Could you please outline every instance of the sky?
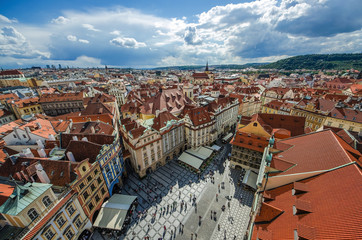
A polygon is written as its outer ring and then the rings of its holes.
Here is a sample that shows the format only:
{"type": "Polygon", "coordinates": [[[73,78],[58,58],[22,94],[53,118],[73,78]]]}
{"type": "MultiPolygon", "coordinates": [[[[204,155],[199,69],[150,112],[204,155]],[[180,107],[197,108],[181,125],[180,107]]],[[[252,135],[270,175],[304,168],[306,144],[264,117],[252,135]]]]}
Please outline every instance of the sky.
{"type": "Polygon", "coordinates": [[[51,65],[59,65],[73,67],[122,67],[145,68],[162,66],[203,65],[208,61],[210,65],[227,64],[241,64],[259,62],[271,62],[295,55],[327,53],[360,53],[362,49],[362,0],[260,0],[255,1],[195,0],[81,0],[61,0],[55,1],[35,0],[1,0],[0,9],[0,67],[4,69],[51,65]]]}

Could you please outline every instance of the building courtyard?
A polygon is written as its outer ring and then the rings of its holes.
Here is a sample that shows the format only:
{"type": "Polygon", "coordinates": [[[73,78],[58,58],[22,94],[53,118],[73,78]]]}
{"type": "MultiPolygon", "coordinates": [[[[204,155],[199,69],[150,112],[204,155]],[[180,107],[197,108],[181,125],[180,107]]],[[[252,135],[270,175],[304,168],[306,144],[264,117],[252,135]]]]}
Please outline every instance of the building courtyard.
{"type": "Polygon", "coordinates": [[[200,176],[181,166],[173,160],[151,173],[145,178],[140,180],[135,174],[129,175],[121,194],[133,195],[138,197],[139,204],[133,213],[131,222],[125,226],[126,230],[119,236],[109,231],[96,231],[92,239],[200,239],[243,239],[249,220],[249,215],[254,193],[249,190],[245,190],[242,185],[237,185],[242,171],[229,168],[229,161],[225,160],[230,152],[230,146],[226,144],[200,176]]]}

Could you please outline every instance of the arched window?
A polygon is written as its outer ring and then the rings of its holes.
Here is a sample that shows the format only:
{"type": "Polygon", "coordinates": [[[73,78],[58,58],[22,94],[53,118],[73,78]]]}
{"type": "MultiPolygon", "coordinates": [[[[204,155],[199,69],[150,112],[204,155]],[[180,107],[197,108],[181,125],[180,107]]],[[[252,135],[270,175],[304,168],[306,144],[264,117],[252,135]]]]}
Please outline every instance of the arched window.
{"type": "Polygon", "coordinates": [[[28,213],[29,218],[33,221],[34,220],[39,216],[37,212],[34,208],[32,208],[28,211],[27,215],[28,213]]]}
{"type": "Polygon", "coordinates": [[[47,208],[52,202],[48,196],[45,196],[42,200],[43,203],[47,208]]]}

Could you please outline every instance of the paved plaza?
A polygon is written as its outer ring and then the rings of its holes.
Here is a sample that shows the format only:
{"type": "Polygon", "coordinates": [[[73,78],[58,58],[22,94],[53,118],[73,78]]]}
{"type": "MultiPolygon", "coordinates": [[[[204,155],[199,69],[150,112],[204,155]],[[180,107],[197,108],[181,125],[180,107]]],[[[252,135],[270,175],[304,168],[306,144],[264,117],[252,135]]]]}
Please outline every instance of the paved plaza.
{"type": "MultiPolygon", "coordinates": [[[[248,224],[250,209],[253,198],[253,192],[244,189],[236,184],[241,172],[240,170],[229,169],[227,161],[221,161],[230,152],[230,146],[226,146],[218,155],[216,160],[207,167],[200,179],[198,175],[193,173],[172,161],[161,167],[141,180],[134,175],[130,175],[126,182],[121,194],[125,194],[138,196],[139,205],[125,234],[121,235],[120,239],[172,239],[224,239],[243,239],[248,224]],[[225,212],[221,209],[224,204],[225,212]],[[227,200],[230,196],[231,201],[227,200]]],[[[117,239],[103,236],[104,239],[117,239]]]]}

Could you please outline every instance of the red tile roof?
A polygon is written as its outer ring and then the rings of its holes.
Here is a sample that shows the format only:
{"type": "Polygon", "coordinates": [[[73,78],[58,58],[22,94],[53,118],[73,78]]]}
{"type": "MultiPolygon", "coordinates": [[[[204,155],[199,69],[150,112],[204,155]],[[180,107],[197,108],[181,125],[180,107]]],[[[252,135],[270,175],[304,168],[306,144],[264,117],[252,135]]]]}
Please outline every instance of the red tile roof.
{"type": "Polygon", "coordinates": [[[351,121],[355,122],[362,123],[362,112],[357,110],[345,108],[334,108],[330,113],[329,115],[330,117],[339,119],[351,121]]]}
{"type": "Polygon", "coordinates": [[[1,205],[11,196],[14,191],[14,186],[6,184],[0,183],[0,205],[1,205]]]}
{"type": "Polygon", "coordinates": [[[231,141],[230,143],[233,145],[249,149],[260,152],[263,152],[265,147],[267,146],[269,142],[267,141],[269,140],[264,137],[261,137],[257,135],[245,133],[238,130],[234,137],[231,141]]]}
{"type": "Polygon", "coordinates": [[[22,75],[23,73],[18,70],[4,70],[0,72],[0,76],[15,75],[22,75]]]}
{"type": "MultiPolygon", "coordinates": [[[[255,224],[253,231],[252,239],[260,238],[261,239],[294,239],[294,231],[296,228],[298,236],[307,239],[362,239],[362,206],[359,201],[362,197],[361,181],[362,183],[362,174],[359,168],[355,163],[350,165],[341,167],[332,171],[324,173],[314,177],[300,181],[308,187],[308,192],[292,195],[293,183],[270,190],[269,193],[273,195],[275,199],[268,202],[268,204],[284,212],[273,220],[267,223],[255,224]],[[311,211],[302,213],[295,215],[293,214],[293,206],[311,211]],[[268,238],[262,238],[265,231],[272,233],[268,238]]],[[[262,211],[259,218],[268,218],[269,215],[264,216],[262,211]]]]}
{"type": "Polygon", "coordinates": [[[160,129],[166,126],[168,122],[172,120],[179,121],[179,119],[169,112],[167,111],[163,111],[165,112],[160,112],[158,116],[153,119],[153,126],[152,126],[155,130],[160,131],[160,129]]]}
{"type": "Polygon", "coordinates": [[[207,105],[206,107],[199,107],[193,108],[186,110],[185,114],[187,114],[195,127],[196,126],[202,125],[206,123],[208,123],[212,121],[211,116],[208,110],[208,109],[207,105]]]}
{"type": "Polygon", "coordinates": [[[283,210],[280,209],[268,204],[268,203],[263,202],[261,206],[259,215],[257,215],[255,221],[256,223],[263,222],[269,222],[271,221],[278,216],[283,213],[283,210]]]}
{"type": "Polygon", "coordinates": [[[8,100],[6,101],[13,100],[18,100],[19,98],[16,94],[12,93],[8,93],[10,94],[1,94],[0,97],[0,101],[3,100],[8,100]]]}
{"type": "Polygon", "coordinates": [[[79,101],[83,100],[83,92],[78,92],[74,93],[65,93],[57,94],[59,93],[48,94],[44,94],[40,97],[39,102],[44,103],[54,102],[71,101],[79,101]]]}
{"type": "Polygon", "coordinates": [[[362,156],[360,153],[352,148],[335,134],[330,130],[321,131],[313,133],[282,140],[279,141],[294,146],[274,156],[278,157],[281,160],[296,164],[295,166],[284,172],[278,173],[278,175],[283,175],[297,173],[314,171],[330,169],[357,160],[351,157],[346,153],[351,152],[358,155],[356,156],[362,156]]]}
{"type": "Polygon", "coordinates": [[[13,103],[10,104],[12,104],[19,108],[28,107],[28,106],[37,105],[39,102],[39,98],[37,97],[33,97],[35,98],[20,99],[16,100],[15,99],[13,103]]]}
{"type": "Polygon", "coordinates": [[[101,134],[112,135],[112,134],[114,130],[113,126],[102,122],[87,122],[83,123],[73,123],[70,133],[88,133],[101,134]]]}

